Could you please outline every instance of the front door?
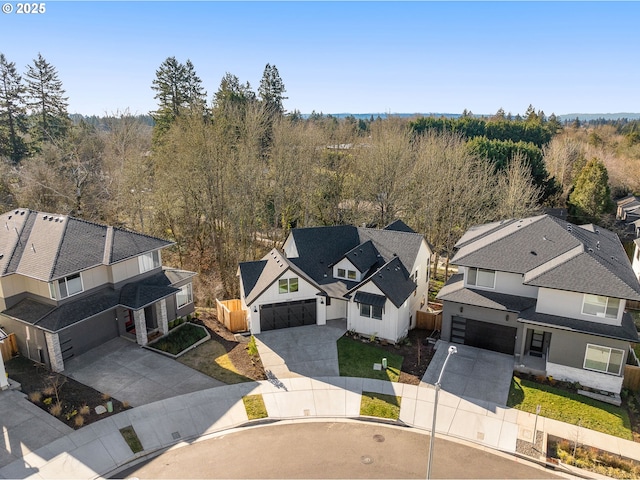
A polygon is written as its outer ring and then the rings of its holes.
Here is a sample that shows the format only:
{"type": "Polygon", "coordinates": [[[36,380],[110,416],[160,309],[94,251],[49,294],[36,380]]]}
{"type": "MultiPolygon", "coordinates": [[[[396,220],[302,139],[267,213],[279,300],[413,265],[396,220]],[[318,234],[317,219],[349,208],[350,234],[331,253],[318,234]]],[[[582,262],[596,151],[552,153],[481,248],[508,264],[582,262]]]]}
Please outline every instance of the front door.
{"type": "Polygon", "coordinates": [[[532,333],[529,348],[529,354],[533,356],[539,357],[543,357],[544,345],[544,332],[540,331],[535,331],[535,329],[532,333]]]}

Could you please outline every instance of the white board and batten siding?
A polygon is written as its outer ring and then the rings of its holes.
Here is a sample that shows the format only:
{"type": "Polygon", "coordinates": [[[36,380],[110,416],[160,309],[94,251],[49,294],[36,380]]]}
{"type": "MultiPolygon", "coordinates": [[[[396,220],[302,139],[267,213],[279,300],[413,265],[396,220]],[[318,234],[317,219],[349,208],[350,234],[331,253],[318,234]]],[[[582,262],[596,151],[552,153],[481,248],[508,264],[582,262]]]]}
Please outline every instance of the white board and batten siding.
{"type": "Polygon", "coordinates": [[[316,300],[317,325],[326,325],[326,302],[320,303],[320,300],[324,298],[319,296],[320,291],[303,278],[288,268],[278,279],[273,281],[269,287],[257,298],[253,302],[250,306],[246,306],[249,311],[249,324],[251,332],[255,334],[260,333],[260,305],[271,304],[304,300],[316,300]],[[289,279],[298,277],[298,292],[279,293],[279,280],[289,279]]]}
{"type": "MultiPolygon", "coordinates": [[[[360,304],[354,301],[356,292],[352,292],[352,299],[349,303],[348,322],[347,328],[355,331],[363,335],[375,335],[376,337],[395,342],[400,338],[407,335],[409,327],[409,316],[407,312],[403,312],[408,308],[407,302],[399,309],[389,300],[387,299],[384,306],[381,320],[368,317],[364,317],[360,315],[360,304]]],[[[379,288],[371,282],[367,282],[356,291],[359,291],[384,296],[379,288]]]]}

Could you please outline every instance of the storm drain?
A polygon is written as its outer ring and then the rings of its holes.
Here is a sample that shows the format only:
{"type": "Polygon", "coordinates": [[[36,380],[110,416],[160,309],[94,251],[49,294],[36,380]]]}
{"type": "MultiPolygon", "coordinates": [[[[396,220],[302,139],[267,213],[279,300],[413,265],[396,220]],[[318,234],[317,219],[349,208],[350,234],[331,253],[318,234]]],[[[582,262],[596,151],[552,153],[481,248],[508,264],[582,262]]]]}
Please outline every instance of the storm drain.
{"type": "Polygon", "coordinates": [[[180,433],[176,431],[177,432],[173,432],[172,435],[173,439],[176,440],[180,438],[181,437],[180,433]]]}
{"type": "Polygon", "coordinates": [[[372,458],[370,456],[366,456],[366,455],[361,457],[361,462],[366,465],[371,464],[374,462],[372,458]]]}
{"type": "Polygon", "coordinates": [[[385,441],[385,437],[383,435],[377,434],[373,436],[374,441],[381,443],[385,441]]]}

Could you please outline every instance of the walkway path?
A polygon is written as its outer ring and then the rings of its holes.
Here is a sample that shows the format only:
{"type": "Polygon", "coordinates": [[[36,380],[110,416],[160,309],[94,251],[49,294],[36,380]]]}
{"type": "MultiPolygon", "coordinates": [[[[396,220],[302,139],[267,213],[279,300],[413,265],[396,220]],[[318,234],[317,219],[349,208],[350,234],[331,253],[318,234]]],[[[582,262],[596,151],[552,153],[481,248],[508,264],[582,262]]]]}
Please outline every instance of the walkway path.
{"type": "MultiPolygon", "coordinates": [[[[369,379],[342,377],[324,377],[312,378],[298,377],[246,383],[208,389],[146,404],[107,418],[64,436],[55,441],[32,452],[0,469],[0,478],[70,478],[87,479],[109,475],[135,458],[176,445],[191,443],[199,439],[246,424],[248,420],[242,399],[245,395],[262,394],[270,420],[316,417],[325,418],[359,418],[362,391],[401,395],[400,421],[416,428],[427,430],[431,427],[434,393],[433,386],[422,383],[418,386],[369,379]],[[118,430],[129,425],[133,426],[145,450],[134,456],[118,430]]],[[[488,403],[483,404],[442,391],[438,403],[437,433],[459,438],[513,454],[518,439],[531,441],[535,416],[530,414],[488,403]]],[[[640,461],[640,445],[607,435],[582,429],[580,436],[581,441],[640,461]]],[[[562,436],[572,435],[576,427],[540,417],[537,429],[562,436]]]]}

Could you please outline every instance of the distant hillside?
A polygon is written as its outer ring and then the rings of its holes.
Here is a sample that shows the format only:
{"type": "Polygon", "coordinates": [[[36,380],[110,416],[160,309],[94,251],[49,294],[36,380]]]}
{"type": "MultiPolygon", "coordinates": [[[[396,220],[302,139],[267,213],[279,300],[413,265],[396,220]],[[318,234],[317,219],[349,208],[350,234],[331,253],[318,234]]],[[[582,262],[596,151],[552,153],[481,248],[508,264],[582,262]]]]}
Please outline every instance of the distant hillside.
{"type": "MultiPolygon", "coordinates": [[[[435,117],[458,118],[463,114],[430,112],[428,113],[334,113],[328,114],[318,113],[318,115],[331,116],[337,118],[353,117],[357,119],[383,118],[392,117],[410,118],[413,117],[435,117]]],[[[576,116],[581,121],[588,121],[601,119],[608,120],[616,120],[621,119],[636,120],[640,119],[640,113],[629,113],[624,112],[620,113],[574,113],[557,115],[559,121],[563,122],[569,120],[575,120],[576,116]]],[[[473,114],[473,116],[479,118],[484,117],[489,118],[496,114],[473,114]]],[[[303,114],[302,117],[307,119],[312,114],[303,114]]]]}

